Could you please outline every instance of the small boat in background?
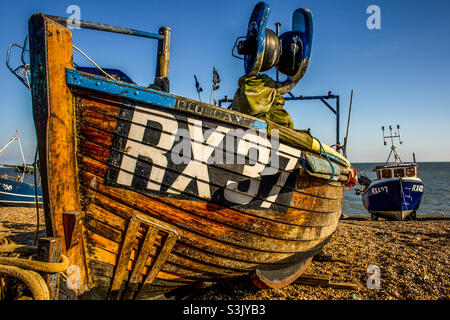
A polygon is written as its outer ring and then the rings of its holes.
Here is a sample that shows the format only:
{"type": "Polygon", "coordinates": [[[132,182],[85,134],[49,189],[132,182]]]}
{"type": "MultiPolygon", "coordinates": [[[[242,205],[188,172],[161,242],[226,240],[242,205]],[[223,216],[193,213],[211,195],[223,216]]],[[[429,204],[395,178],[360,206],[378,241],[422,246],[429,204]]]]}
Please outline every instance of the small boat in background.
{"type": "MultiPolygon", "coordinates": [[[[13,141],[17,141],[19,145],[23,160],[23,164],[1,164],[5,168],[0,168],[0,205],[15,206],[32,206],[36,205],[36,195],[37,193],[39,205],[42,205],[42,189],[39,184],[35,185],[27,176],[36,174],[34,165],[30,164],[26,164],[23,153],[22,147],[16,131],[15,135],[0,151],[1,155],[13,141]]],[[[36,177],[36,181],[40,181],[38,177],[36,177]]]]}
{"type": "Polygon", "coordinates": [[[383,132],[384,144],[386,145],[386,138],[391,138],[391,151],[386,162],[376,166],[374,170],[378,177],[373,181],[365,177],[358,180],[361,185],[362,201],[365,208],[371,215],[372,220],[378,220],[379,217],[390,220],[403,220],[407,218],[414,220],[416,219],[416,211],[418,210],[424,190],[424,184],[417,174],[418,165],[415,161],[411,162],[402,162],[398,154],[394,145],[394,138],[399,138],[400,145],[402,143],[400,136],[400,127],[397,125],[398,132],[394,135],[392,133],[392,126],[388,126],[391,132],[390,136],[384,136],[384,127],[382,127],[383,132]],[[388,162],[392,154],[394,157],[394,162],[388,162]]]}

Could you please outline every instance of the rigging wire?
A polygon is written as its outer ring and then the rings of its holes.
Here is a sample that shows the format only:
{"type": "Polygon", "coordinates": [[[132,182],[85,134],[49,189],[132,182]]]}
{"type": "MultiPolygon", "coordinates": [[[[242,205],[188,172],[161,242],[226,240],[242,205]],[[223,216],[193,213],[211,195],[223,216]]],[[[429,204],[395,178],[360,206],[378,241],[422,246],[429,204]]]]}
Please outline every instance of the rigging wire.
{"type": "Polygon", "coordinates": [[[38,147],[36,144],[36,148],[34,162],[33,166],[34,168],[34,181],[35,197],[36,213],[37,219],[36,228],[36,232],[34,244],[36,246],[37,244],[39,232],[40,223],[39,210],[39,202],[37,188],[37,161],[38,151],[38,147]]]}
{"type": "Polygon", "coordinates": [[[108,77],[114,81],[117,81],[112,76],[107,73],[97,64],[90,58],[80,49],[74,45],[72,43],[73,48],[77,50],[79,52],[95,66],[104,74],[108,77]]]}

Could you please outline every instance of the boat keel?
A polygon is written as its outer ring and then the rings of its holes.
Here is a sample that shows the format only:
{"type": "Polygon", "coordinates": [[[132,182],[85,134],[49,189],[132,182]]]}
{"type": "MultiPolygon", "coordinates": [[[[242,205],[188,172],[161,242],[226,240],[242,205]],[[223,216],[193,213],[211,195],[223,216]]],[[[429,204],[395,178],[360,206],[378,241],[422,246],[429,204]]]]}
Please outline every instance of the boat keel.
{"type": "Polygon", "coordinates": [[[252,280],[253,284],[260,288],[265,289],[278,289],[290,284],[302,275],[310,264],[312,260],[312,257],[303,260],[294,265],[292,265],[286,268],[273,270],[265,270],[257,269],[252,275],[252,280]]]}

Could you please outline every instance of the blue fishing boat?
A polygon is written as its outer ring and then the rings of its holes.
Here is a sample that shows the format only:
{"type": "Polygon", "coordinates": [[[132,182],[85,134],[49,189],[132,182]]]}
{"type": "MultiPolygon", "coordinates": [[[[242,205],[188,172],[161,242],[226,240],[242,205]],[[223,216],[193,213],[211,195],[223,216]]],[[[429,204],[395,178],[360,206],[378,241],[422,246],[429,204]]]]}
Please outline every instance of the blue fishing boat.
{"type": "Polygon", "coordinates": [[[34,174],[38,175],[37,169],[35,173],[35,166],[31,164],[26,164],[23,153],[21,144],[16,132],[15,136],[0,150],[0,154],[4,152],[9,145],[14,141],[18,142],[24,163],[22,165],[10,164],[2,164],[3,168],[0,168],[0,205],[5,206],[36,206],[36,194],[37,196],[39,205],[42,205],[42,187],[38,184],[40,180],[38,176],[36,176],[36,186],[34,183],[34,174]]]}
{"type": "Polygon", "coordinates": [[[363,206],[371,214],[372,220],[378,220],[379,217],[390,220],[404,220],[408,218],[415,220],[417,211],[421,201],[424,190],[424,184],[417,174],[418,170],[418,165],[415,161],[411,162],[402,162],[398,154],[394,145],[394,138],[398,138],[401,145],[400,128],[397,124],[397,132],[394,136],[392,133],[392,126],[388,126],[391,132],[390,136],[384,136],[384,127],[382,127],[384,143],[386,146],[386,139],[391,139],[391,151],[386,162],[378,165],[374,169],[377,175],[377,179],[370,181],[370,179],[363,177],[358,181],[362,186],[361,190],[363,206]],[[394,162],[388,162],[392,154],[394,157],[394,162]]]}

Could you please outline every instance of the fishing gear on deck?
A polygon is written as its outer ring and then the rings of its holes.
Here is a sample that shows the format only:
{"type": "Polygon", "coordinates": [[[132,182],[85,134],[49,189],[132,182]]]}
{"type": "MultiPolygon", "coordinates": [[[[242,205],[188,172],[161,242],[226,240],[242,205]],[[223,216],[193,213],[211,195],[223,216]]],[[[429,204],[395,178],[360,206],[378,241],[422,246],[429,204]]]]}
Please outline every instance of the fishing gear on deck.
{"type": "Polygon", "coordinates": [[[292,30],[279,35],[280,22],[276,23],[276,33],[266,27],[270,10],[268,4],[260,1],[255,7],[249,21],[246,36],[237,38],[232,50],[232,55],[244,61],[245,75],[239,79],[239,87],[235,94],[232,106],[233,110],[249,114],[257,117],[266,119],[289,128],[293,128],[293,122],[287,111],[283,107],[285,102],[282,95],[291,91],[304,75],[308,66],[311,50],[313,28],[312,19],[312,14],[308,9],[300,8],[294,11],[292,18],[292,30]],[[271,69],[274,66],[277,71],[277,80],[275,81],[260,73],[271,69]],[[278,82],[278,71],[286,75],[287,79],[282,82],[278,82]],[[234,54],[236,47],[238,54],[244,56],[244,59],[234,54]]]}
{"type": "Polygon", "coordinates": [[[288,76],[286,81],[280,82],[277,81],[277,90],[282,94],[290,92],[304,75],[308,67],[311,51],[313,29],[312,14],[310,10],[303,8],[296,9],[292,16],[292,30],[284,33],[278,36],[278,28],[282,24],[276,24],[277,34],[266,27],[270,10],[268,5],[263,2],[259,2],[254,9],[248,24],[247,35],[236,39],[232,52],[233,56],[244,61],[245,74],[248,76],[253,76],[261,72],[267,71],[274,67],[280,72],[288,76]],[[235,47],[238,54],[244,56],[244,58],[234,55],[235,47]]]}

